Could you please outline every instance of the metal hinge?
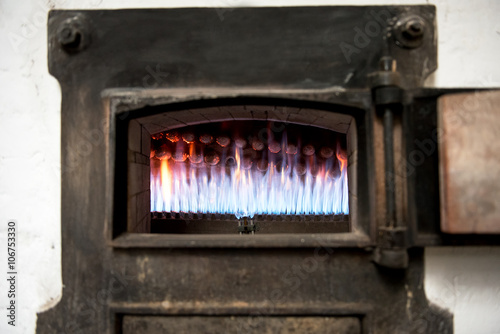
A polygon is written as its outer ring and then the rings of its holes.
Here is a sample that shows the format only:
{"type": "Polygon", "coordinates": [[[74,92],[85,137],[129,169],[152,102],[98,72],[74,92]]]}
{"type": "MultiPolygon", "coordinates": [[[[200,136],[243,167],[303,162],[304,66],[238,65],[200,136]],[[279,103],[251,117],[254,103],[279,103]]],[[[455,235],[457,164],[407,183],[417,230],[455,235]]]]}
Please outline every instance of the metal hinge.
{"type": "Polygon", "coordinates": [[[373,98],[378,117],[383,117],[385,182],[386,212],[386,217],[385,226],[379,227],[378,234],[377,247],[374,252],[374,261],[381,266],[393,268],[408,268],[408,255],[407,251],[408,241],[408,231],[404,223],[396,221],[396,200],[394,176],[394,165],[395,157],[393,144],[394,130],[393,120],[394,114],[402,111],[402,104],[403,90],[399,87],[400,77],[396,67],[396,61],[390,57],[382,57],[380,64],[381,69],[379,71],[372,73],[369,77],[372,89],[373,98]]]}

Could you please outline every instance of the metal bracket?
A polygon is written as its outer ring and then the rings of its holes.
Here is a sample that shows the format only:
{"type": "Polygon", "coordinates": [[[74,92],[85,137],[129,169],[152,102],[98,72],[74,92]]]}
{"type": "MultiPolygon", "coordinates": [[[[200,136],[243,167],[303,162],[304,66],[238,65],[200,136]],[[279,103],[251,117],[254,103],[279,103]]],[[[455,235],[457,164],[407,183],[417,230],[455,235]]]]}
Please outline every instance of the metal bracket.
{"type": "Polygon", "coordinates": [[[238,230],[239,234],[255,234],[256,231],[258,231],[258,226],[254,224],[254,220],[246,217],[244,217],[238,221],[238,230]]]}

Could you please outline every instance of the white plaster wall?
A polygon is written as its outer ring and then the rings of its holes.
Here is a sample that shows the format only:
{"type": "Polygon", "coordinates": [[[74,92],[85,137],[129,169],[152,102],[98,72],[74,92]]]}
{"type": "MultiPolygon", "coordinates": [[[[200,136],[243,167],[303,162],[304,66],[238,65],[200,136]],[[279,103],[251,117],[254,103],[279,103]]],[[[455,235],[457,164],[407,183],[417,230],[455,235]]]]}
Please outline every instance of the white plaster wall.
{"type": "MultiPolygon", "coordinates": [[[[49,8],[68,9],[102,8],[276,6],[355,4],[419,4],[427,1],[368,1],[286,0],[216,0],[210,1],[182,0],[155,1],[119,0],[25,0],[21,1],[2,0],[0,6],[0,265],[0,306],[0,333],[35,333],[36,312],[48,308],[60,298],[62,289],[60,255],[61,251],[60,232],[60,90],[57,81],[48,74],[47,64],[46,19],[49,8]],[[6,228],[8,219],[16,219],[18,223],[18,269],[19,275],[17,303],[19,307],[17,328],[6,325],[7,288],[4,276],[6,265],[6,228]]],[[[426,275],[425,288],[431,300],[455,311],[455,333],[500,333],[500,248],[447,248],[426,250],[426,275]]],[[[500,86],[500,67],[498,63],[500,51],[500,1],[437,0],[429,2],[438,5],[439,68],[435,75],[427,81],[427,86],[456,87],[500,86]]]]}

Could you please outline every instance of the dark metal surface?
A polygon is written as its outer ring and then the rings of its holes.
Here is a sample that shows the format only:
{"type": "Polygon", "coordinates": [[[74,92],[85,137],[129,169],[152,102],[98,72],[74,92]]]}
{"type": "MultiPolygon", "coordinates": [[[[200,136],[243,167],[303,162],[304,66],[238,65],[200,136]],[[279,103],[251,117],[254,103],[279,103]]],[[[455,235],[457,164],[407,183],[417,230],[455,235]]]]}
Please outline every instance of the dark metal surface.
{"type": "Polygon", "coordinates": [[[293,10],[286,8],[238,8],[226,14],[222,21],[214,9],[123,10],[105,11],[51,11],[49,19],[49,69],[56,77],[63,78],[80,69],[86,69],[86,74],[101,77],[103,87],[184,87],[188,84],[203,87],[257,86],[299,88],[325,88],[332,87],[361,88],[367,86],[366,75],[377,69],[380,57],[387,52],[397,59],[404,58],[399,69],[402,75],[402,86],[406,88],[419,86],[427,75],[435,70],[437,64],[434,25],[436,9],[432,6],[361,6],[357,7],[298,7],[293,10]],[[400,48],[392,40],[391,29],[399,17],[406,17],[409,13],[419,16],[429,26],[420,47],[410,50],[400,48]],[[76,16],[81,17],[78,22],[87,22],[92,42],[88,49],[75,56],[61,50],[57,32],[68,19],[73,20],[76,16]],[[88,62],[87,52],[100,62],[88,62]]]}
{"type": "Polygon", "coordinates": [[[335,333],[336,334],[361,334],[361,328],[360,319],[352,317],[301,316],[297,317],[285,316],[274,316],[250,318],[243,316],[220,316],[216,317],[198,316],[169,316],[165,317],[151,316],[123,316],[123,334],[142,333],[154,334],[175,333],[204,333],[208,330],[213,333],[235,333],[244,332],[250,334],[290,334],[300,332],[304,333],[319,334],[335,333]]]}
{"type": "MultiPolygon", "coordinates": [[[[177,325],[180,333],[184,326],[196,325],[199,331],[212,332],[221,328],[220,319],[235,319],[226,329],[247,318],[250,325],[243,332],[276,330],[276,317],[286,317],[296,332],[307,332],[304,322],[312,317],[323,317],[328,322],[359,320],[361,333],[452,333],[451,314],[429,305],[423,289],[423,250],[410,248],[407,269],[393,270],[373,264],[373,249],[377,246],[378,218],[386,210],[376,204],[385,192],[377,190],[374,164],[377,142],[383,138],[376,130],[377,117],[373,103],[369,74],[378,71],[379,58],[388,55],[398,61],[399,83],[406,90],[417,87],[436,67],[435,8],[431,6],[260,8],[237,8],[220,15],[219,9],[196,9],[85,11],[54,11],[50,13],[48,31],[50,72],[60,81],[62,93],[62,251],[63,296],[58,305],[38,316],[36,333],[138,333],[156,324],[161,327],[176,317],[185,316],[177,325]],[[349,215],[356,224],[352,233],[239,235],[176,235],[170,238],[157,234],[127,233],[122,214],[126,212],[127,174],[126,156],[127,126],[131,119],[208,105],[248,104],[252,101],[270,105],[293,105],[348,114],[355,119],[357,160],[350,170],[357,206],[349,215]],[[394,37],[394,23],[411,15],[417,15],[426,23],[420,46],[414,48],[400,47],[394,37]]],[[[417,209],[416,201],[425,195],[425,173],[416,172],[408,180],[410,211],[408,217],[410,229],[415,232],[407,246],[421,237],[418,231],[433,233],[436,221],[424,223],[440,209],[430,202],[431,211],[417,209]]],[[[412,109],[412,99],[433,99],[436,92],[407,92],[405,110],[412,109]]],[[[404,114],[405,131],[419,126],[418,118],[404,114]]],[[[425,165],[426,172],[434,173],[433,161],[425,165]]],[[[394,77],[375,79],[383,86],[394,77]]],[[[414,135],[420,135],[432,127],[427,124],[414,135]]],[[[300,114],[305,125],[309,114],[300,114]]]]}
{"type": "Polygon", "coordinates": [[[266,217],[262,220],[257,217],[251,220],[250,228],[245,229],[240,225],[238,220],[214,219],[201,219],[197,220],[189,219],[152,219],[151,228],[151,233],[169,233],[202,234],[235,234],[239,232],[241,227],[241,232],[252,231],[259,234],[308,233],[346,233],[350,232],[350,227],[349,220],[342,217],[336,217],[330,216],[326,218],[319,216],[315,219],[312,217],[308,219],[297,219],[280,217],[266,217]]]}

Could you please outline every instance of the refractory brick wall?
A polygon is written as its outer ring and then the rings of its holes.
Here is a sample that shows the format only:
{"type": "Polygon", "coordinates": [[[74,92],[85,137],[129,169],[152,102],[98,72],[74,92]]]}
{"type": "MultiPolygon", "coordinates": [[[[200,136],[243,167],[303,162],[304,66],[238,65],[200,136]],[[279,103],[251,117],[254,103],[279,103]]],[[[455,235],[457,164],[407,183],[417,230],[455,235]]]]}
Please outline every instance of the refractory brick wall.
{"type": "Polygon", "coordinates": [[[127,221],[127,232],[146,233],[150,232],[151,219],[150,212],[150,153],[151,137],[148,131],[140,124],[136,121],[132,120],[129,125],[128,134],[128,150],[127,154],[128,162],[128,193],[127,210],[128,214],[127,221]]]}

